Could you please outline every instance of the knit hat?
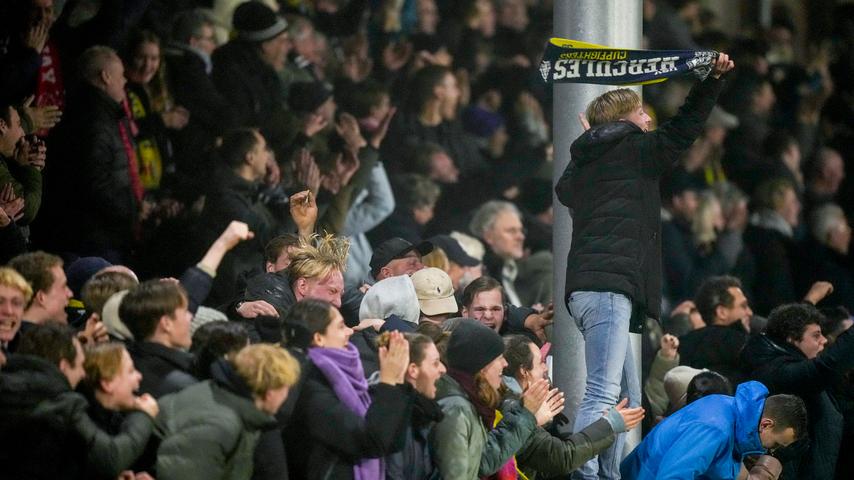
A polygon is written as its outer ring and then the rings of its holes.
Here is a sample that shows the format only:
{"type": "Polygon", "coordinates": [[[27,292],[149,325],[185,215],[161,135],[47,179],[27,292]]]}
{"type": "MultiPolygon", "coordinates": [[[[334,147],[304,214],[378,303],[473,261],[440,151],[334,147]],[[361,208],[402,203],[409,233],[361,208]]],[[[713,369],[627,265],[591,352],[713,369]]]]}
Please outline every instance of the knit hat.
{"type": "Polygon", "coordinates": [[[491,362],[504,353],[504,344],[498,333],[475,320],[463,319],[453,331],[447,345],[446,353],[448,367],[474,375],[491,362]]]}
{"type": "Polygon", "coordinates": [[[271,9],[265,4],[255,1],[248,1],[238,6],[235,10],[232,19],[232,24],[240,39],[252,42],[264,42],[273,38],[286,31],[288,26],[285,20],[280,17],[271,9]]]}
{"type": "Polygon", "coordinates": [[[288,98],[288,105],[291,110],[297,113],[308,113],[313,112],[325,103],[332,95],[332,90],[327,87],[323,82],[297,82],[290,87],[288,98]]]}
{"type": "Polygon", "coordinates": [[[456,302],[452,281],[446,272],[438,268],[430,267],[418,271],[412,274],[411,279],[415,289],[420,306],[420,310],[426,315],[431,316],[435,315],[456,313],[459,308],[456,302]]]}
{"type": "Polygon", "coordinates": [[[371,274],[376,278],[379,274],[381,269],[393,260],[402,258],[411,251],[416,250],[422,256],[430,253],[433,249],[432,243],[425,241],[415,245],[404,239],[397,237],[393,237],[381,243],[373,250],[373,254],[370,261],[371,274]]]}
{"type": "Polygon", "coordinates": [[[83,286],[98,272],[104,268],[111,266],[112,264],[106,260],[100,257],[80,257],[69,264],[66,268],[65,273],[66,273],[68,286],[72,291],[74,298],[80,298],[83,286]]]}

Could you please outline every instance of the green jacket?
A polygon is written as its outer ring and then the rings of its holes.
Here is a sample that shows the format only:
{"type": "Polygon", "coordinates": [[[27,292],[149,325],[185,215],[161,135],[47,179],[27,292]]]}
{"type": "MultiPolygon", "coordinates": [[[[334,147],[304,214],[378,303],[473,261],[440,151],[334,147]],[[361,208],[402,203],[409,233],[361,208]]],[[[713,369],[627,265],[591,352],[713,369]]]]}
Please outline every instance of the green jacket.
{"type": "Polygon", "coordinates": [[[529,480],[534,480],[538,474],[546,478],[566,476],[614,442],[615,436],[614,431],[607,419],[603,418],[598,420],[578,433],[573,434],[564,440],[553,435],[541,427],[537,427],[524,447],[516,454],[517,466],[526,475],[529,480]]]}
{"type": "Polygon", "coordinates": [[[210,381],[206,381],[189,387],[177,393],[160,398],[160,420],[166,432],[157,452],[156,479],[161,480],[246,480],[252,476],[254,451],[262,429],[274,426],[276,422],[273,417],[257,409],[251,400],[237,395],[210,381]]]}
{"type": "Polygon", "coordinates": [[[431,437],[437,464],[443,480],[472,480],[493,474],[525,445],[536,428],[536,418],[518,403],[503,412],[504,417],[495,428],[487,432],[474,406],[458,383],[448,375],[444,375],[437,383],[437,398],[445,416],[434,428],[431,437]]]}
{"type": "Polygon", "coordinates": [[[40,207],[42,199],[42,176],[41,171],[31,166],[22,166],[16,163],[14,159],[4,157],[0,155],[0,189],[8,183],[12,183],[14,191],[16,195],[24,198],[25,203],[23,211],[24,215],[17,223],[20,225],[26,225],[32,222],[36,215],[40,207]]]}

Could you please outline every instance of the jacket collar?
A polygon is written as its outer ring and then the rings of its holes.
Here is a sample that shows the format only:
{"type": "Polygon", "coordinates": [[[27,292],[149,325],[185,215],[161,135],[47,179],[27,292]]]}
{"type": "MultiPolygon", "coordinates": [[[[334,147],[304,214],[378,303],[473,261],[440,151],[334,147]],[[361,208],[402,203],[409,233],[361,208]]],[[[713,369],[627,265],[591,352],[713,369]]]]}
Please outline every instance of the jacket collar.
{"type": "Polygon", "coordinates": [[[176,349],[171,348],[157,343],[145,341],[139,341],[131,344],[130,348],[133,352],[143,356],[155,357],[167,362],[186,372],[190,371],[193,358],[189,353],[176,349]]]}
{"type": "Polygon", "coordinates": [[[104,111],[117,120],[128,117],[127,116],[121,102],[117,102],[108,95],[102,90],[89,84],[81,85],[79,97],[85,100],[84,105],[89,105],[95,109],[104,111]]]}
{"type": "Polygon", "coordinates": [[[643,131],[636,125],[627,121],[616,121],[594,126],[585,132],[577,139],[573,143],[571,147],[572,165],[576,168],[593,161],[612,148],[614,144],[620,141],[628,135],[638,133],[643,134],[643,131]]]}
{"type": "Polygon", "coordinates": [[[735,414],[735,456],[740,459],[747,455],[764,453],[765,450],[761,443],[758,428],[764,407],[765,400],[769,393],[767,388],[762,383],[751,381],[739,385],[736,391],[734,402],[735,414]]]}
{"type": "Polygon", "coordinates": [[[174,55],[180,55],[185,57],[194,57],[200,60],[204,65],[205,74],[210,75],[212,71],[212,60],[210,55],[203,51],[190,45],[175,42],[169,43],[164,52],[165,54],[174,55]]]}
{"type": "Polygon", "coordinates": [[[250,181],[243,178],[227,168],[222,168],[219,172],[221,185],[226,188],[236,191],[249,197],[254,199],[259,194],[259,183],[250,181]]]}
{"type": "Polygon", "coordinates": [[[750,219],[750,224],[759,227],[775,231],[788,238],[793,238],[793,229],[780,214],[772,210],[764,209],[753,214],[750,219]]]}
{"type": "Polygon", "coordinates": [[[436,382],[437,390],[437,399],[454,396],[462,397],[468,399],[467,395],[457,381],[450,377],[449,375],[445,374],[436,382]]]}

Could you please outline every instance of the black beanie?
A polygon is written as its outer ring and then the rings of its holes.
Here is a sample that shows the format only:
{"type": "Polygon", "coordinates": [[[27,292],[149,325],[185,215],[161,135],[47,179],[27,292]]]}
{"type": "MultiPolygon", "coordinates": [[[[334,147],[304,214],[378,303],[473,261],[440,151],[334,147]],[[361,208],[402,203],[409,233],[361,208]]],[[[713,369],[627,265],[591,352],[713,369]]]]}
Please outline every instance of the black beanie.
{"type": "Polygon", "coordinates": [[[238,34],[238,38],[252,42],[264,42],[273,38],[279,35],[287,29],[287,23],[272,10],[267,6],[257,1],[248,1],[236,7],[232,19],[232,25],[238,34]]]}
{"type": "Polygon", "coordinates": [[[446,350],[446,355],[448,363],[448,367],[474,375],[504,352],[504,344],[497,332],[472,319],[462,319],[451,334],[446,350]]]}

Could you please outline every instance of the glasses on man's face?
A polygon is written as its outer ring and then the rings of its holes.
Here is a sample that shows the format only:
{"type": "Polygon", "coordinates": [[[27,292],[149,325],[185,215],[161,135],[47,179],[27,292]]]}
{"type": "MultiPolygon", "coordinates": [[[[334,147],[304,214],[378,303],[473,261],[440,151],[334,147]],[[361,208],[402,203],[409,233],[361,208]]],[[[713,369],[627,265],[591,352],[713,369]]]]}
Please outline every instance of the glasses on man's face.
{"type": "Polygon", "coordinates": [[[472,308],[474,312],[481,315],[490,312],[494,314],[502,314],[504,310],[503,306],[496,306],[492,307],[478,307],[472,308]]]}

